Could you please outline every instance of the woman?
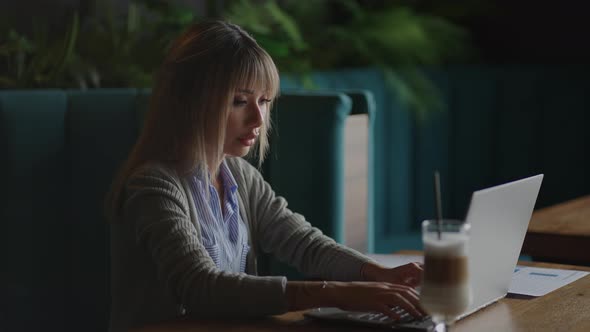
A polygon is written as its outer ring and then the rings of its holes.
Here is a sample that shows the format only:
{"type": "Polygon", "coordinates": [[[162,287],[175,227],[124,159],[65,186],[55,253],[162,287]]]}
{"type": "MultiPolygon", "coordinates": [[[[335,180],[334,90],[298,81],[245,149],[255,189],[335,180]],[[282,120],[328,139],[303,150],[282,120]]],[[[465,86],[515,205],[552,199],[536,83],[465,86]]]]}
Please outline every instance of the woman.
{"type": "Polygon", "coordinates": [[[383,268],[357,252],[336,243],[311,226],[302,216],[290,211],[285,200],[276,196],[257,170],[241,158],[256,146],[261,163],[267,148],[267,137],[272,100],[278,94],[279,78],[273,59],[239,26],[223,22],[209,22],[193,25],[173,43],[158,74],[151,98],[149,111],[141,135],[115,181],[107,201],[107,210],[111,219],[112,281],[111,332],[186,315],[197,317],[209,317],[218,315],[253,316],[280,314],[287,311],[326,306],[355,310],[380,311],[395,318],[389,307],[398,305],[417,316],[423,315],[414,287],[419,283],[421,268],[413,263],[394,269],[383,268]],[[295,282],[279,276],[257,276],[256,257],[261,252],[272,253],[275,257],[294,266],[307,276],[336,281],[322,282],[295,282]]]}

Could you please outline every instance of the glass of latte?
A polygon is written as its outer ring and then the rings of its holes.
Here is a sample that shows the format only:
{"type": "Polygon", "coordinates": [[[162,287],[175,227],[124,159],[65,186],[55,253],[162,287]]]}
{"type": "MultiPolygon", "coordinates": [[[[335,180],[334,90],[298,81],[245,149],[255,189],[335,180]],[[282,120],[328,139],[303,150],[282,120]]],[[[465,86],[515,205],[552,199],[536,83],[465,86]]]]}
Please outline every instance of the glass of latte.
{"type": "Polygon", "coordinates": [[[472,298],[469,280],[467,250],[470,226],[458,220],[442,219],[439,224],[436,220],[427,220],[422,223],[422,234],[424,254],[424,273],[421,287],[420,298],[421,305],[431,315],[434,322],[438,324],[444,323],[447,329],[471,304],[472,298]]]}

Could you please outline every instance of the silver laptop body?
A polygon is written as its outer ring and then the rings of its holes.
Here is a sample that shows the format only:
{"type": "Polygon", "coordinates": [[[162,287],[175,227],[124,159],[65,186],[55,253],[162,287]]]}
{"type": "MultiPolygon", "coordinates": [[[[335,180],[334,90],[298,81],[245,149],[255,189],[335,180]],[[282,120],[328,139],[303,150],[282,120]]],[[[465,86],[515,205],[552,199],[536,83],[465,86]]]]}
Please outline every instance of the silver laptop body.
{"type": "MultiPolygon", "coordinates": [[[[468,255],[470,279],[473,295],[473,303],[460,318],[465,317],[493,303],[506,296],[532,214],[543,178],[543,174],[538,175],[473,192],[471,201],[465,221],[471,224],[471,232],[468,255]]],[[[332,320],[345,320],[362,323],[358,318],[360,313],[349,312],[334,308],[318,308],[306,313],[309,317],[332,320]]],[[[430,327],[423,330],[432,330],[430,327]]]]}
{"type": "Polygon", "coordinates": [[[470,279],[473,295],[473,303],[461,317],[466,316],[506,296],[514,272],[543,178],[543,174],[477,191],[473,193],[466,219],[471,225],[471,232],[468,253],[470,279]]]}

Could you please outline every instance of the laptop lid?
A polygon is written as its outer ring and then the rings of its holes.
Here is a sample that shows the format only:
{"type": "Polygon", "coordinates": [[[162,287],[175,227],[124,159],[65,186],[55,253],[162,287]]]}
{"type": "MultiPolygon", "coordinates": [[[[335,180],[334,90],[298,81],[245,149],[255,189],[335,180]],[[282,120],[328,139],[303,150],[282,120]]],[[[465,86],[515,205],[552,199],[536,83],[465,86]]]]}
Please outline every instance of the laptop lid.
{"type": "Polygon", "coordinates": [[[473,300],[472,304],[462,317],[466,316],[498,300],[507,294],[513,273],[515,268],[543,178],[542,174],[497,186],[473,192],[466,219],[471,225],[471,232],[468,257],[470,278],[473,295],[473,300]]]}

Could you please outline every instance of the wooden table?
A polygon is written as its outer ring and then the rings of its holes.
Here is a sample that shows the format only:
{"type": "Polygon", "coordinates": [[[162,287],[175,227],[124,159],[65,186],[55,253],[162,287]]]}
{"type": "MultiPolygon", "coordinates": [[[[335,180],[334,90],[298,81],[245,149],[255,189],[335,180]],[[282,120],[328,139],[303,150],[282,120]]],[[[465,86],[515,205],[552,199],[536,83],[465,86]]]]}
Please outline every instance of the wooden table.
{"type": "Polygon", "coordinates": [[[522,253],[533,256],[535,260],[590,266],[590,195],[534,211],[523,246],[522,253]]]}
{"type": "MultiPolygon", "coordinates": [[[[590,275],[589,275],[542,297],[531,299],[524,299],[506,298],[458,322],[452,332],[472,331],[590,331],[590,275]]],[[[295,332],[357,331],[362,332],[379,331],[378,329],[321,323],[303,318],[303,312],[291,312],[283,315],[257,320],[193,321],[179,321],[159,324],[134,330],[132,332],[197,332],[206,331],[235,332],[266,331],[295,332]]],[[[590,271],[590,267],[583,267],[533,262],[520,262],[520,264],[540,267],[563,268],[590,271]]]]}

